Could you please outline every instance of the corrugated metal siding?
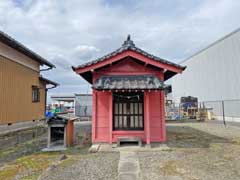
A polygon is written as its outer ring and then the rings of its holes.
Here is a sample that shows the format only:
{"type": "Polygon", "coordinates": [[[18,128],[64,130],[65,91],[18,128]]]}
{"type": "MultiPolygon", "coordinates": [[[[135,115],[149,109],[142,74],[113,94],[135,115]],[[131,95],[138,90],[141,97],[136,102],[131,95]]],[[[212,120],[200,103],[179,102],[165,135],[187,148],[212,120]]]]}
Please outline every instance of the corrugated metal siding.
{"type": "Polygon", "coordinates": [[[76,95],[75,98],[75,112],[76,116],[82,117],[83,116],[91,116],[92,114],[92,95],[76,95]]]}
{"type": "Polygon", "coordinates": [[[0,124],[12,123],[26,121],[36,120],[44,118],[45,102],[45,85],[39,81],[39,73],[35,71],[24,66],[7,59],[4,57],[0,56],[0,124]],[[40,86],[40,102],[32,103],[32,85],[40,86]]]}
{"type": "Polygon", "coordinates": [[[224,100],[235,99],[240,99],[240,38],[240,30],[230,36],[215,44],[207,49],[192,57],[186,61],[181,64],[186,65],[187,69],[182,74],[178,75],[172,79],[173,97],[174,101],[179,101],[181,96],[187,96],[189,95],[198,97],[200,101],[224,100]]]}

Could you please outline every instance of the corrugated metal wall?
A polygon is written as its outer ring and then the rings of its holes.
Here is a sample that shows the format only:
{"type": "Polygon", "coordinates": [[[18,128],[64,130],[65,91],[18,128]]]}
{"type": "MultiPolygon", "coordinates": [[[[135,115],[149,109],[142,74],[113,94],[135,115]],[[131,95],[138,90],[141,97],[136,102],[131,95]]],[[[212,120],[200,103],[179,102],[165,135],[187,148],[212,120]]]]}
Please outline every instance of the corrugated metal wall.
{"type": "Polygon", "coordinates": [[[0,56],[0,124],[12,123],[17,122],[36,120],[40,119],[44,117],[45,103],[45,85],[39,81],[39,72],[33,70],[17,63],[0,56]],[[40,102],[32,103],[32,85],[40,86],[40,102]]]}
{"type": "Polygon", "coordinates": [[[186,65],[187,69],[182,74],[178,75],[172,79],[173,97],[174,101],[180,101],[180,96],[195,96],[199,98],[199,101],[227,100],[232,99],[240,99],[240,29],[229,36],[219,41],[203,51],[193,56],[189,59],[182,63],[182,65],[186,65]]]}
{"type": "Polygon", "coordinates": [[[75,112],[76,116],[83,117],[81,116],[87,117],[85,116],[90,117],[92,116],[92,95],[80,94],[76,94],[75,97],[75,112]]]}

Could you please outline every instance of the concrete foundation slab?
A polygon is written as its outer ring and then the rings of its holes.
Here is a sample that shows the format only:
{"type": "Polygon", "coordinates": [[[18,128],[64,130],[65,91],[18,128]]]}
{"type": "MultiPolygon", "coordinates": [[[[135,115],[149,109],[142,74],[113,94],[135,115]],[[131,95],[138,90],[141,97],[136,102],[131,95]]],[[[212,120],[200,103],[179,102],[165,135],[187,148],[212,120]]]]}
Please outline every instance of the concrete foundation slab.
{"type": "Polygon", "coordinates": [[[53,152],[62,151],[66,151],[64,150],[68,149],[63,146],[53,146],[55,147],[45,148],[41,150],[44,152],[53,152]]]}
{"type": "Polygon", "coordinates": [[[119,180],[136,180],[138,177],[139,176],[135,173],[121,173],[123,174],[119,174],[118,179],[119,180]]]}

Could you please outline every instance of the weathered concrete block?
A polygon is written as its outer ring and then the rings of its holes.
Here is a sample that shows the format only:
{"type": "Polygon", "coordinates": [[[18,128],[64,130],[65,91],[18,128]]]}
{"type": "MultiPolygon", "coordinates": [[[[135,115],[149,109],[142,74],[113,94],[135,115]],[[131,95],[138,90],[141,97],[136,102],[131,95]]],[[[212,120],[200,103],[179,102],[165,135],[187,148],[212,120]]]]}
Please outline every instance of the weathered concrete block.
{"type": "Polygon", "coordinates": [[[16,146],[18,144],[18,140],[17,135],[13,135],[11,136],[4,136],[0,137],[0,149],[3,149],[16,146]]]}
{"type": "Polygon", "coordinates": [[[32,128],[25,129],[19,130],[19,129],[15,131],[10,131],[4,134],[1,134],[0,137],[0,149],[3,149],[13,147],[17,145],[33,139],[38,137],[41,136],[46,133],[46,128],[44,127],[34,127],[32,128]]]}
{"type": "Polygon", "coordinates": [[[134,160],[134,162],[130,160],[128,161],[120,161],[118,167],[119,165],[118,170],[120,172],[129,172],[129,173],[133,172],[138,171],[138,165],[134,160]]]}
{"type": "Polygon", "coordinates": [[[18,134],[18,143],[23,143],[27,141],[32,140],[34,137],[34,131],[32,130],[29,130],[25,131],[20,131],[18,134]]]}
{"type": "Polygon", "coordinates": [[[138,174],[134,173],[120,173],[118,176],[118,180],[137,180],[138,178],[138,174]]]}
{"type": "Polygon", "coordinates": [[[88,152],[90,153],[94,153],[98,152],[99,148],[100,148],[100,144],[94,144],[89,148],[88,152]]]}
{"type": "Polygon", "coordinates": [[[37,127],[35,131],[36,133],[36,137],[40,136],[46,133],[47,132],[47,128],[43,127],[37,127]]]}

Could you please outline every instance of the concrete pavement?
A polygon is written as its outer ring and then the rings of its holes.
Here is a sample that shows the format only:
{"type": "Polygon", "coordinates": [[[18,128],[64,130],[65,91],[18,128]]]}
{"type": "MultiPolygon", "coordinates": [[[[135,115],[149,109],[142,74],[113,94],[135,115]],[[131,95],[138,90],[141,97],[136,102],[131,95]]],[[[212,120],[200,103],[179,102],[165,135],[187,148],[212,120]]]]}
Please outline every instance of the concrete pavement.
{"type": "Polygon", "coordinates": [[[120,151],[120,158],[118,166],[118,180],[135,180],[139,179],[140,167],[138,158],[136,152],[130,151],[120,151]]]}

